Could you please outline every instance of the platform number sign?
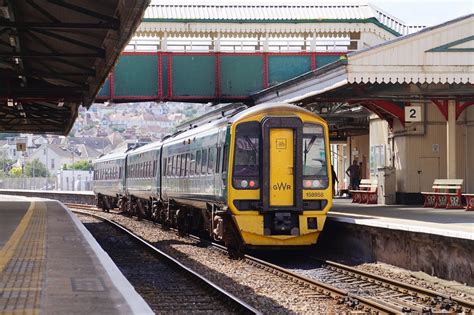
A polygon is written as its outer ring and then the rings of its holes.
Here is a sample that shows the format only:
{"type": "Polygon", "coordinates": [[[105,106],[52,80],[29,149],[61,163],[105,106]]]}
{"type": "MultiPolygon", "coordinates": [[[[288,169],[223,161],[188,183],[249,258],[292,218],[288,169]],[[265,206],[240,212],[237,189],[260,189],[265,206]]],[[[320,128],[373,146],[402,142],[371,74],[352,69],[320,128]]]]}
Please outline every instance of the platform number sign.
{"type": "Polygon", "coordinates": [[[418,122],[422,121],[422,117],[421,112],[422,114],[421,107],[422,106],[405,106],[405,121],[408,122],[418,122]]]}

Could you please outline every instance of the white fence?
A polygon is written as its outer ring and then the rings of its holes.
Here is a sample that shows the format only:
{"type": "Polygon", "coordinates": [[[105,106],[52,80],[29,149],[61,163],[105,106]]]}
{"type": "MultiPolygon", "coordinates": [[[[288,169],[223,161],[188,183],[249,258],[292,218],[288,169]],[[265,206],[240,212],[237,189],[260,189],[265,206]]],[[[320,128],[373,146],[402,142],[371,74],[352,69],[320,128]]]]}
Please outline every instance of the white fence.
{"type": "Polygon", "coordinates": [[[44,178],[40,177],[28,178],[30,177],[10,178],[11,177],[0,178],[0,189],[36,190],[45,190],[68,191],[90,191],[92,187],[93,172],[74,170],[61,170],[53,177],[44,178]]]}

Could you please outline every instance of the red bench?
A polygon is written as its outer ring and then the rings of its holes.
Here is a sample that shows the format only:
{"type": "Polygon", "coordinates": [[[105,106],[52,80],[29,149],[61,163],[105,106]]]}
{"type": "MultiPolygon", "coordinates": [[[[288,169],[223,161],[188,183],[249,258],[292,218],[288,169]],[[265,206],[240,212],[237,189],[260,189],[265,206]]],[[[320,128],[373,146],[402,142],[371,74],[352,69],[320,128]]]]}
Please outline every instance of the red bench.
{"type": "Polygon", "coordinates": [[[432,192],[422,192],[425,199],[424,202],[424,207],[444,208],[453,209],[463,209],[462,198],[462,191],[463,179],[437,179],[433,181],[432,192]]]}
{"type": "Polygon", "coordinates": [[[369,179],[362,179],[359,185],[359,190],[350,190],[351,193],[353,198],[352,201],[354,203],[358,203],[377,204],[377,188],[378,184],[376,179],[373,180],[369,179]]]}
{"type": "Polygon", "coordinates": [[[474,194],[464,194],[462,195],[466,198],[466,202],[467,206],[466,211],[474,211],[474,194]]]}

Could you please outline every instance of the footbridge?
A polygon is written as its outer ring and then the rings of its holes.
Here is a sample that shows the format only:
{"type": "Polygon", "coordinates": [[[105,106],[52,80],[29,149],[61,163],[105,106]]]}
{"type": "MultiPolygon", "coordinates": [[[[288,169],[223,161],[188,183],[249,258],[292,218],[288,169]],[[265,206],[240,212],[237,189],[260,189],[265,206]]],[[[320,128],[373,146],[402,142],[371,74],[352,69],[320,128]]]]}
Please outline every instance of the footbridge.
{"type": "Polygon", "coordinates": [[[311,71],[317,70],[328,64],[338,60],[349,52],[355,51],[381,43],[415,31],[421,28],[408,26],[401,21],[373,6],[361,5],[326,5],[284,6],[232,5],[228,6],[194,5],[151,5],[147,9],[143,20],[97,97],[98,101],[124,102],[141,101],[184,101],[207,102],[238,101],[252,102],[252,94],[311,71]]]}

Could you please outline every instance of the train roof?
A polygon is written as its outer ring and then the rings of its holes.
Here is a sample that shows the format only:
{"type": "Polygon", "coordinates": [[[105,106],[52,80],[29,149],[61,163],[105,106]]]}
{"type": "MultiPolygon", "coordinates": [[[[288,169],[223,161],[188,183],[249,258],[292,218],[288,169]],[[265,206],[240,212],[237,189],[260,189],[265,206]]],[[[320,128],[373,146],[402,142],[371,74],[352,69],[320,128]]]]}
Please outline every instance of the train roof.
{"type": "Polygon", "coordinates": [[[251,116],[265,112],[279,110],[286,110],[290,112],[298,112],[307,114],[315,116],[314,113],[299,106],[286,103],[263,103],[249,108],[239,112],[237,114],[230,118],[230,122],[236,122],[244,119],[251,116]]]}
{"type": "Polygon", "coordinates": [[[125,157],[128,155],[126,154],[127,148],[122,148],[121,150],[115,151],[110,152],[94,160],[94,163],[110,161],[114,160],[118,160],[125,159],[125,157]]]}
{"type": "Polygon", "coordinates": [[[162,146],[163,142],[164,141],[158,141],[150,143],[149,143],[127,152],[129,154],[127,155],[137,154],[148,151],[155,148],[159,148],[162,146]]]}
{"type": "Polygon", "coordinates": [[[100,162],[104,162],[108,161],[115,160],[125,159],[126,156],[125,151],[118,151],[114,152],[108,153],[94,160],[93,164],[100,162]]]}

